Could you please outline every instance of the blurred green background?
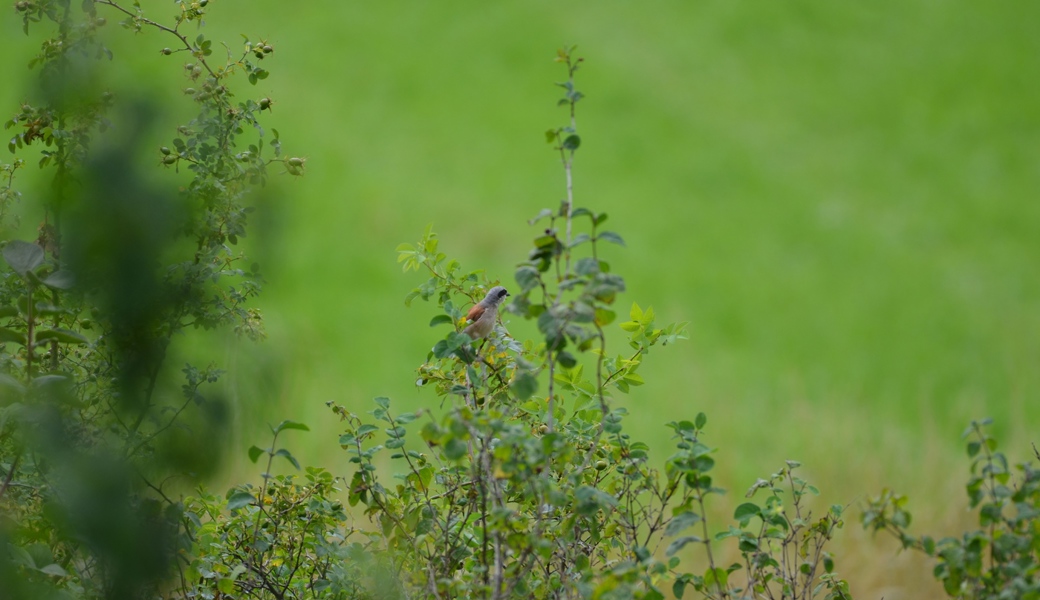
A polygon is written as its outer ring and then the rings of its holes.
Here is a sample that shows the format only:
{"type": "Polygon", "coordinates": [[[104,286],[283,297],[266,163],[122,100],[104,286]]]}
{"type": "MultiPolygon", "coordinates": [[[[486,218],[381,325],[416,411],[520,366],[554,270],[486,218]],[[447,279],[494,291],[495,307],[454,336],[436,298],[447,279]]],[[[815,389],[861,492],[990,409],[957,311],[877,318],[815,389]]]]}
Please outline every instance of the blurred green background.
{"type": "MultiPolygon", "coordinates": [[[[990,416],[1011,458],[1028,459],[1040,425],[1040,40],[1040,4],[1033,2],[727,2],[298,2],[219,0],[211,2],[206,35],[237,47],[243,33],[272,43],[271,77],[254,88],[243,81],[237,92],[276,100],[267,124],[279,130],[288,153],[308,158],[306,178],[283,176],[264,201],[248,244],[269,279],[261,303],[270,337],[261,345],[208,337],[184,341],[185,354],[201,350],[227,366],[226,390],[236,401],[237,429],[229,434],[228,469],[216,486],[256,475],[244,449],[267,441],[265,424],[291,417],[314,430],[287,441],[301,459],[348,473],[328,399],[363,413],[374,396],[389,395],[402,410],[437,404],[433,394],[415,389],[413,371],[442,332],[426,328],[434,309],[420,302],[406,310],[401,299],[424,277],[400,272],[393,249],[433,223],[446,253],[508,285],[536,232],[524,221],[564,196],[562,169],[542,133],[566,121],[556,102],[564,70],[552,60],[559,45],[576,44],[587,65],[578,73],[580,148],[576,165],[576,205],[610,213],[609,227],[625,237],[628,248],[609,248],[607,258],[630,286],[620,305],[654,305],[661,322],[690,320],[690,341],[651,354],[641,371],[648,383],[617,400],[631,411],[630,432],[666,451],[664,422],[706,412],[728,502],[790,458],[800,460],[828,503],[856,503],[887,485],[911,495],[916,528],[942,536],[972,525],[963,492],[967,463],[959,436],[970,419],[990,416]]],[[[939,595],[927,563],[864,535],[850,522],[834,550],[858,597],[898,599],[939,595]]],[[[193,108],[180,95],[183,57],[159,54],[172,40],[120,31],[111,15],[112,85],[144,88],[171,108],[167,140],[193,108]]],[[[38,42],[24,36],[13,11],[1,19],[5,74],[0,106],[13,115],[26,87],[15,85],[38,42]]],[[[26,237],[35,229],[30,177],[24,178],[26,237]]],[[[146,12],[160,19],[174,11],[172,3],[143,1],[146,12]]],[[[518,336],[531,329],[515,319],[507,325],[518,336]]],[[[612,350],[625,349],[617,329],[612,350]]]]}

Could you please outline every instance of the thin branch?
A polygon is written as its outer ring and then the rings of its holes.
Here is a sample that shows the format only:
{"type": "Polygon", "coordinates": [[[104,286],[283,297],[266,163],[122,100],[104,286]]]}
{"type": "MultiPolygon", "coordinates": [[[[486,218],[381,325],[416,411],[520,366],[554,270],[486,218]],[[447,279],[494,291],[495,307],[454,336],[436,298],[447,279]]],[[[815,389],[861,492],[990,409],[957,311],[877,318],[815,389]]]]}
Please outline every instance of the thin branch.
{"type": "Polygon", "coordinates": [[[0,486],[0,497],[2,497],[10,485],[19,463],[22,455],[22,453],[18,452],[7,473],[2,486],[0,486]]]}

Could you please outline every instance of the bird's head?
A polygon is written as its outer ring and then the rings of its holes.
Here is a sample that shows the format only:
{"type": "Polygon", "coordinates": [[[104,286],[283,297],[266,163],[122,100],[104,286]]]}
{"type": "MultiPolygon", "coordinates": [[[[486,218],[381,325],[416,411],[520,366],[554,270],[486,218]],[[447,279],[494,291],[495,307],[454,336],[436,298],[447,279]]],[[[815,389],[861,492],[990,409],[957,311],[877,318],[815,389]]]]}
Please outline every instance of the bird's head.
{"type": "Polygon", "coordinates": [[[482,302],[482,303],[489,306],[498,306],[505,297],[509,296],[507,290],[502,286],[496,286],[490,289],[482,302]]]}

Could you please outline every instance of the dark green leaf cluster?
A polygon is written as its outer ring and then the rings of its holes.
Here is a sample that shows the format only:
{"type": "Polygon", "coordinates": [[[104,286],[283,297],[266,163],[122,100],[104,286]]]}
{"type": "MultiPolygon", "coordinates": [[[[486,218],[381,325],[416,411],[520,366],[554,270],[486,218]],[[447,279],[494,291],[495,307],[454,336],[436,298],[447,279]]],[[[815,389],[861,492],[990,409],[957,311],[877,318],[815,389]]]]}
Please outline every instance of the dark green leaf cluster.
{"type": "Polygon", "coordinates": [[[903,547],[920,551],[938,560],[933,573],[951,598],[984,600],[1040,598],[1040,471],[1029,463],[1021,463],[1012,470],[1006,456],[998,450],[998,442],[985,429],[992,421],[986,420],[972,423],[964,433],[968,455],[971,460],[970,473],[966,487],[970,508],[978,513],[979,528],[956,537],[947,537],[937,540],[928,535],[914,536],[908,532],[912,516],[906,509],[908,498],[887,489],[866,504],[862,517],[864,527],[874,532],[885,531],[899,539],[903,547]]]}
{"type": "Polygon", "coordinates": [[[249,484],[234,487],[221,497],[201,491],[184,500],[183,513],[191,532],[191,542],[183,549],[184,565],[179,571],[179,596],[191,598],[367,598],[366,588],[373,586],[381,569],[369,551],[373,534],[351,529],[340,495],[339,479],[322,469],[307,467],[302,477],[271,474],[274,458],[283,457],[299,471],[300,466],[288,449],[276,447],[279,434],[288,430],[309,430],[304,424],[285,420],[273,429],[271,448],[263,449],[253,446],[248,453],[253,462],[266,455],[268,459],[259,489],[249,484]]]}

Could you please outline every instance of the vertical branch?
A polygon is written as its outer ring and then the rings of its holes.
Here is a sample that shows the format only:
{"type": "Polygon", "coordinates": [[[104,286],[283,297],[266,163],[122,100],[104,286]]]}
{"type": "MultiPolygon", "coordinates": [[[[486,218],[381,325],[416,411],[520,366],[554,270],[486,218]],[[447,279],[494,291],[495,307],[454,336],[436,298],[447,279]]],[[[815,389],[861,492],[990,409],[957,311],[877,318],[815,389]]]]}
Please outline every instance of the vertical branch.
{"type": "MultiPolygon", "coordinates": [[[[564,251],[565,261],[565,266],[564,271],[565,277],[570,275],[570,266],[572,233],[573,193],[573,168],[574,150],[569,151],[569,157],[561,143],[561,155],[563,155],[563,163],[565,174],[566,184],[565,217],[566,227],[565,247],[564,251]]],[[[572,103],[572,123],[574,122],[573,109],[572,103]]]]}
{"type": "Polygon", "coordinates": [[[21,458],[21,452],[19,451],[10,465],[8,473],[5,477],[2,485],[0,485],[0,497],[2,497],[10,485],[16,471],[21,458]]]}
{"type": "Polygon", "coordinates": [[[26,382],[32,381],[32,365],[35,341],[35,320],[34,307],[35,301],[34,296],[35,286],[31,281],[27,281],[27,310],[26,357],[26,382]]]}
{"type": "Polygon", "coordinates": [[[260,496],[258,499],[258,505],[259,509],[256,516],[253,534],[253,544],[255,544],[259,531],[261,519],[260,518],[265,511],[263,504],[271,474],[271,469],[275,455],[275,450],[277,438],[280,432],[275,432],[269,452],[268,464],[262,477],[263,481],[261,488],[260,496]]]}
{"type": "Polygon", "coordinates": [[[572,241],[573,191],[573,163],[575,152],[580,145],[580,138],[577,134],[576,121],[576,102],[581,99],[582,94],[574,89],[574,74],[578,69],[581,62],[581,58],[574,59],[571,54],[575,47],[571,46],[560,49],[557,60],[565,62],[568,74],[568,80],[561,85],[566,91],[566,100],[569,108],[570,126],[556,131],[561,158],[565,173],[566,187],[566,198],[564,202],[565,232],[565,242],[564,255],[565,261],[564,278],[570,277],[570,261],[571,255],[570,246],[572,241]],[[563,134],[568,134],[565,138],[563,134]]]}
{"type": "MultiPolygon", "coordinates": [[[[574,59],[571,54],[575,47],[570,46],[559,49],[556,61],[566,63],[568,77],[567,81],[559,85],[566,90],[566,98],[560,102],[567,102],[569,109],[570,124],[566,127],[557,129],[555,135],[565,174],[566,195],[561,212],[565,220],[565,237],[562,251],[564,263],[564,270],[561,278],[558,272],[558,283],[568,280],[571,276],[571,250],[574,196],[573,185],[573,163],[575,152],[580,145],[580,139],[576,131],[576,104],[583,95],[574,89],[574,73],[578,70],[581,59],[574,59]]],[[[555,400],[553,392],[553,383],[555,372],[554,348],[548,348],[549,366],[549,381],[550,391],[548,399],[549,416],[547,425],[552,432],[554,425],[555,400]]],[[[562,294],[558,290],[552,306],[559,307],[562,294]]],[[[556,261],[559,266],[559,255],[556,261]]]]}

